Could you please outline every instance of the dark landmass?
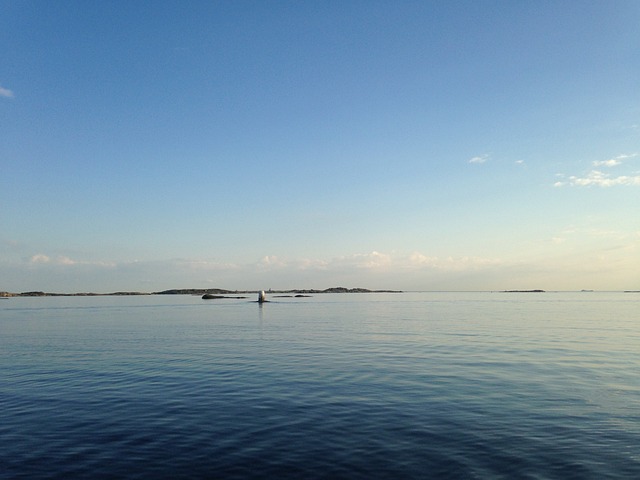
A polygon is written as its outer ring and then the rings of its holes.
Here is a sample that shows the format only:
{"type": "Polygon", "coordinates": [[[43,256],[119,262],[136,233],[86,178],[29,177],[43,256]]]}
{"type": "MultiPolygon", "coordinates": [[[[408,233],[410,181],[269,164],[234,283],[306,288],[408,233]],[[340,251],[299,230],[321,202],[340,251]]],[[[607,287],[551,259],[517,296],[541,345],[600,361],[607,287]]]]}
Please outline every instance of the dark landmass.
{"type": "MultiPolygon", "coordinates": [[[[402,293],[402,291],[386,290],[372,290],[361,288],[332,287],[324,290],[310,289],[278,290],[269,290],[265,292],[268,294],[287,294],[291,295],[296,294],[310,294],[333,293],[402,293]]],[[[210,289],[172,289],[152,293],[155,295],[171,295],[175,294],[182,295],[202,295],[206,294],[219,295],[248,294],[258,293],[258,290],[240,290],[210,289]]]]}
{"type": "Polygon", "coordinates": [[[309,298],[313,297],[311,295],[297,294],[295,295],[275,295],[272,297],[277,298],[309,298]]]}
{"type": "Polygon", "coordinates": [[[248,297],[244,296],[228,296],[209,294],[204,294],[201,298],[205,300],[216,299],[245,299],[248,297]]]}
{"type": "Polygon", "coordinates": [[[625,291],[623,292],[625,293],[640,293],[640,290],[627,290],[625,291]]]}
{"type": "Polygon", "coordinates": [[[545,291],[540,289],[536,289],[534,290],[506,290],[502,292],[504,293],[544,293],[545,291]]]}
{"type": "Polygon", "coordinates": [[[343,287],[334,287],[322,290],[309,289],[282,291],[272,291],[269,293],[284,293],[297,294],[296,296],[307,294],[336,293],[403,293],[402,291],[396,290],[372,290],[361,288],[353,288],[351,289],[343,287]]]}
{"type": "MultiPolygon", "coordinates": [[[[94,293],[90,292],[72,293],[55,293],[39,291],[33,291],[18,293],[4,292],[0,292],[0,297],[41,297],[64,296],[119,296],[142,295],[211,295],[210,299],[216,296],[220,298],[247,298],[245,297],[230,297],[227,295],[235,295],[254,294],[258,292],[257,290],[228,290],[214,288],[216,289],[174,289],[155,292],[130,292],[94,293]]],[[[402,293],[402,291],[392,290],[372,290],[361,288],[332,287],[324,290],[309,289],[297,290],[270,290],[266,292],[269,294],[289,294],[298,297],[303,297],[309,294],[334,293],[402,293]]]]}
{"type": "Polygon", "coordinates": [[[222,289],[174,289],[155,292],[151,294],[158,295],[202,295],[207,294],[216,295],[239,294],[254,293],[250,291],[233,291],[222,289]]]}

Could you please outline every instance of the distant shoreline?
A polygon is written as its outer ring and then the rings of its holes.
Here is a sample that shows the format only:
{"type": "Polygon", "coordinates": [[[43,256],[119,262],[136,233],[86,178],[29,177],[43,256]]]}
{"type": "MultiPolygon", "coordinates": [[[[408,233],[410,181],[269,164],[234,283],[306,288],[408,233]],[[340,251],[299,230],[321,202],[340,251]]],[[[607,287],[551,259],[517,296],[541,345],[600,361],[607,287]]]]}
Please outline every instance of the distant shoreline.
{"type": "MultiPolygon", "coordinates": [[[[141,296],[164,295],[214,295],[227,296],[221,298],[235,298],[228,295],[241,295],[256,294],[260,290],[230,290],[214,288],[215,289],[173,289],[155,292],[120,291],[107,293],[84,292],[72,293],[61,293],[38,291],[31,291],[19,293],[0,291],[0,299],[20,297],[66,297],[119,296],[141,296]]],[[[407,293],[407,291],[386,289],[378,290],[373,290],[362,288],[355,288],[333,287],[325,289],[302,289],[280,290],[266,290],[267,295],[282,296],[299,296],[328,293],[407,293]]],[[[467,293],[476,292],[499,293],[558,293],[562,291],[549,291],[538,289],[532,290],[510,290],[462,291],[442,290],[408,291],[409,293],[424,292],[441,293],[446,292],[467,293]]],[[[603,290],[599,292],[640,293],[640,290],[603,290]]],[[[561,292],[591,293],[595,290],[567,290],[561,292]]]]}
{"type": "MultiPolygon", "coordinates": [[[[125,291],[106,293],[80,292],[81,293],[55,293],[40,291],[33,291],[17,293],[7,292],[0,292],[0,298],[17,297],[58,297],[81,296],[134,296],[157,295],[205,295],[203,294],[218,295],[255,294],[260,290],[235,290],[217,289],[173,289],[155,292],[134,292],[125,291]]],[[[321,290],[317,289],[268,290],[267,294],[311,294],[334,293],[403,293],[402,291],[396,290],[371,290],[363,288],[357,288],[334,287],[321,290]]]]}
{"type": "Polygon", "coordinates": [[[500,293],[546,293],[544,290],[540,289],[535,289],[533,290],[505,290],[500,293]]]}

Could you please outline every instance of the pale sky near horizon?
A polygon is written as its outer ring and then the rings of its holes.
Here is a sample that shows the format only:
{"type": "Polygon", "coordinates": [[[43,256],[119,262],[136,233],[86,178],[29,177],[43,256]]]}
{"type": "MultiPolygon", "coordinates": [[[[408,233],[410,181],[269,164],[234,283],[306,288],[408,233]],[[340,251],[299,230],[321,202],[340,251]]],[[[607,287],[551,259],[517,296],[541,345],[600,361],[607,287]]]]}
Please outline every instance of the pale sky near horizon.
{"type": "Polygon", "coordinates": [[[0,1],[0,291],[103,292],[122,290],[154,291],[175,288],[283,289],[339,286],[412,290],[583,289],[640,290],[640,2],[634,1],[174,1],[0,1]]]}

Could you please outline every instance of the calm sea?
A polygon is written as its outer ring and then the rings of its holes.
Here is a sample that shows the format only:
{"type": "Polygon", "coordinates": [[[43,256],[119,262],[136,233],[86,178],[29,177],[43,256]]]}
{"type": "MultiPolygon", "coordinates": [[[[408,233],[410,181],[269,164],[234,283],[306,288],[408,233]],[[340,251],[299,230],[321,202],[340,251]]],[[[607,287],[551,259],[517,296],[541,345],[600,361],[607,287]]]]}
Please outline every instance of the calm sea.
{"type": "Polygon", "coordinates": [[[77,478],[236,478],[365,479],[388,478],[567,479],[640,478],[640,293],[486,293],[322,294],[307,298],[275,298],[261,306],[250,299],[203,300],[195,296],[15,298],[0,300],[0,479],[77,478]]]}

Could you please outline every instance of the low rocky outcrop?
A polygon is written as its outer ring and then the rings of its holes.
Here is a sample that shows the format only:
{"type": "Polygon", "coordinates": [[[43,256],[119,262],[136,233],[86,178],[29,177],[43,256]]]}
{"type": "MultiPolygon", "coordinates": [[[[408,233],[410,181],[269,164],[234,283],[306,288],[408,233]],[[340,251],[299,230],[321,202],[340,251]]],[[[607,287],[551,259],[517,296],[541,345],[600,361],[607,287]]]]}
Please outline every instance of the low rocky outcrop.
{"type": "Polygon", "coordinates": [[[545,291],[540,289],[535,289],[533,290],[506,290],[502,292],[504,293],[545,293],[545,291]]]}

